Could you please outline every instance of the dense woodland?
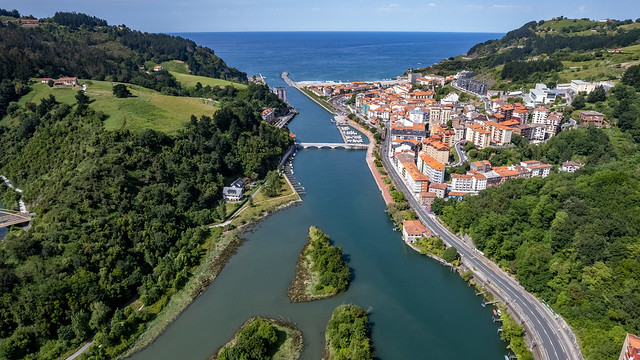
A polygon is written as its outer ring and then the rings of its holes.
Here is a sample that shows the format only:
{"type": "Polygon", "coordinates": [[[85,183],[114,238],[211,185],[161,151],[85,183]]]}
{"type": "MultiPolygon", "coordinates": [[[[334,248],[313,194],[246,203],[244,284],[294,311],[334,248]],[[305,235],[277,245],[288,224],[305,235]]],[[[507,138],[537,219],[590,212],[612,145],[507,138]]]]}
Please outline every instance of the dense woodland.
{"type": "MultiPolygon", "coordinates": [[[[164,35],[143,34],[123,27],[108,27],[99,19],[80,14],[58,13],[37,28],[22,28],[10,22],[0,29],[0,108],[9,112],[0,122],[0,171],[24,191],[24,199],[29,209],[37,214],[28,233],[18,230],[8,233],[0,249],[0,359],[53,359],[91,337],[103,346],[90,353],[92,359],[108,358],[107,351],[122,351],[148,318],[145,312],[135,313],[123,305],[139,297],[143,304],[151,306],[164,295],[181,288],[188,279],[190,269],[198,264],[203,253],[202,245],[211,235],[204,225],[217,221],[222,187],[240,176],[258,180],[277,167],[280,158],[292,141],[286,130],[277,129],[261,120],[259,113],[265,107],[287,108],[264,86],[250,85],[243,89],[200,87],[184,90],[168,72],[149,73],[137,69],[145,60],[183,59],[195,73],[243,81],[245,75],[228,67],[208,49],[198,47],[191,41],[164,35]],[[125,130],[111,132],[103,129],[104,113],[93,111],[90,98],[79,91],[74,106],[58,103],[52,95],[37,103],[11,104],[28,90],[27,78],[34,76],[60,76],[64,75],[137,82],[144,86],[179,95],[207,95],[218,99],[219,108],[212,117],[192,118],[174,137],[150,129],[135,135],[125,130]]],[[[7,207],[15,205],[15,194],[2,190],[7,207]]]]}
{"type": "Polygon", "coordinates": [[[370,334],[369,323],[366,311],[354,305],[341,305],[335,309],[328,324],[325,336],[327,345],[328,355],[328,360],[344,360],[349,359],[368,360],[373,359],[373,351],[370,338],[370,334]]]}
{"type": "Polygon", "coordinates": [[[194,118],[175,138],[150,129],[137,135],[125,131],[109,133],[102,128],[102,117],[87,106],[58,104],[52,96],[38,104],[33,111],[23,108],[16,110],[0,129],[3,146],[0,150],[0,169],[25,191],[24,198],[30,209],[38,214],[30,231],[9,233],[0,249],[0,285],[4,291],[0,300],[0,357],[12,359],[34,354],[39,359],[55,357],[70,344],[76,344],[96,331],[102,332],[105,344],[117,342],[142,319],[132,319],[128,329],[113,328],[113,312],[133,297],[140,296],[144,304],[150,305],[171,288],[179,289],[187,279],[187,270],[199,262],[202,250],[200,246],[209,233],[197,227],[216,221],[216,206],[220,200],[223,185],[239,175],[257,179],[275,167],[291,141],[287,132],[264,123],[245,100],[239,100],[217,111],[213,117],[194,118]]]}

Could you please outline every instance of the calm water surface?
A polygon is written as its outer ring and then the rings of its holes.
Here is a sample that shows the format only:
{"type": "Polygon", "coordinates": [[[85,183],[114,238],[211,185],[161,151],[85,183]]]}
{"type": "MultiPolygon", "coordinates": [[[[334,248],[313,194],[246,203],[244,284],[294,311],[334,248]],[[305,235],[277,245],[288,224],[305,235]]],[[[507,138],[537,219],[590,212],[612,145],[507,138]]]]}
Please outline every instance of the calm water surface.
{"type": "MultiPolygon", "coordinates": [[[[294,161],[295,175],[308,192],[302,204],[282,211],[265,219],[244,235],[247,239],[210,287],[152,344],[131,359],[206,359],[233,336],[239,326],[252,316],[265,316],[285,319],[294,323],[303,332],[304,344],[303,359],[320,359],[324,344],[323,332],[334,308],[339,304],[352,303],[371,309],[372,337],[377,357],[384,359],[503,359],[506,345],[498,338],[496,325],[491,322],[491,310],[480,306],[481,301],[460,277],[438,263],[415,252],[402,243],[401,233],[393,231],[393,224],[385,212],[385,205],[365,162],[365,151],[306,149],[298,153],[294,161]],[[309,303],[291,304],[287,298],[286,291],[295,274],[296,260],[306,240],[308,229],[314,224],[329,234],[336,245],[343,247],[354,275],[349,291],[334,298],[309,303]]],[[[303,141],[340,141],[340,137],[327,112],[293,89],[288,87],[288,101],[301,112],[290,125],[290,129],[303,141]]],[[[242,48],[231,51],[232,45],[219,46],[213,38],[216,34],[188,36],[215,49],[228,63],[250,73],[264,64],[253,63],[240,68],[244,57],[222,52],[220,48],[239,54],[249,50],[242,48]]],[[[274,52],[271,62],[261,72],[267,75],[271,86],[282,85],[277,76],[280,71],[289,71],[298,64],[291,58],[281,58],[274,52]]],[[[323,70],[298,77],[298,79],[323,79],[323,70]]],[[[490,37],[471,41],[464,51],[474,43],[490,37]]],[[[364,76],[378,76],[374,71],[364,76]]],[[[275,49],[280,42],[272,40],[275,49]]]]}

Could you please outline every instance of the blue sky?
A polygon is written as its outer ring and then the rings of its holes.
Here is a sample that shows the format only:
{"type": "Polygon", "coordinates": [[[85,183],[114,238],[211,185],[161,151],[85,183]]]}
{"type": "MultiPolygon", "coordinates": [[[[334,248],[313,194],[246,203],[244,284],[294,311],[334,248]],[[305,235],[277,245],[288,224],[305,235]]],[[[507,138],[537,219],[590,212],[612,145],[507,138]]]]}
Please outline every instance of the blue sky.
{"type": "Polygon", "coordinates": [[[448,0],[367,0],[208,0],[99,0],[1,0],[0,7],[7,9],[17,9],[23,14],[31,14],[37,17],[51,16],[57,11],[73,11],[82,12],[105,19],[111,24],[125,24],[134,29],[151,32],[259,31],[444,31],[467,32],[506,32],[532,20],[540,20],[562,15],[566,17],[599,19],[606,18],[623,19],[640,17],[640,0],[566,0],[562,1],[554,0],[496,0],[474,1],[448,0]]]}

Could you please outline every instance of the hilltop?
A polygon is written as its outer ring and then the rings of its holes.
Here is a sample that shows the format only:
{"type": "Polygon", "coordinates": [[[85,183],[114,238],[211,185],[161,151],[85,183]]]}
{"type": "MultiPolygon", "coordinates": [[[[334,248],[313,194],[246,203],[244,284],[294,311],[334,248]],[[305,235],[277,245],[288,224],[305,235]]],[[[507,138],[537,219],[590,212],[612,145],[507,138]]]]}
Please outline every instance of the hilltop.
{"type": "Polygon", "coordinates": [[[616,80],[622,76],[626,67],[639,63],[640,53],[640,22],[611,20],[603,21],[595,21],[587,19],[568,19],[561,17],[550,20],[532,21],[515,30],[510,31],[501,38],[474,45],[466,54],[446,59],[430,67],[417,70],[424,73],[435,73],[443,75],[451,75],[462,70],[470,70],[475,72],[476,76],[485,81],[495,90],[511,90],[525,88],[539,82],[551,84],[567,82],[572,79],[582,79],[587,81],[608,80],[616,80]]]}

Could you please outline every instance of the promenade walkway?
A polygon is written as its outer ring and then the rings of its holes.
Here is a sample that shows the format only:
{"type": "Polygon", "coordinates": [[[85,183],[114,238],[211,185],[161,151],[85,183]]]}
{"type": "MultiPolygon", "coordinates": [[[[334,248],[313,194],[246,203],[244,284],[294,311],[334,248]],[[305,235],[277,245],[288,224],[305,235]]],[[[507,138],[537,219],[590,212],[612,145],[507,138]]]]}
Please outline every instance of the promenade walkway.
{"type": "Polygon", "coordinates": [[[366,162],[373,177],[380,191],[386,205],[388,205],[394,202],[391,196],[387,186],[383,180],[383,176],[379,173],[375,164],[375,158],[373,154],[375,147],[376,142],[372,134],[368,131],[364,129],[358,124],[354,121],[349,119],[348,121],[349,125],[364,134],[369,139],[369,143],[367,149],[366,158],[366,162]]]}

